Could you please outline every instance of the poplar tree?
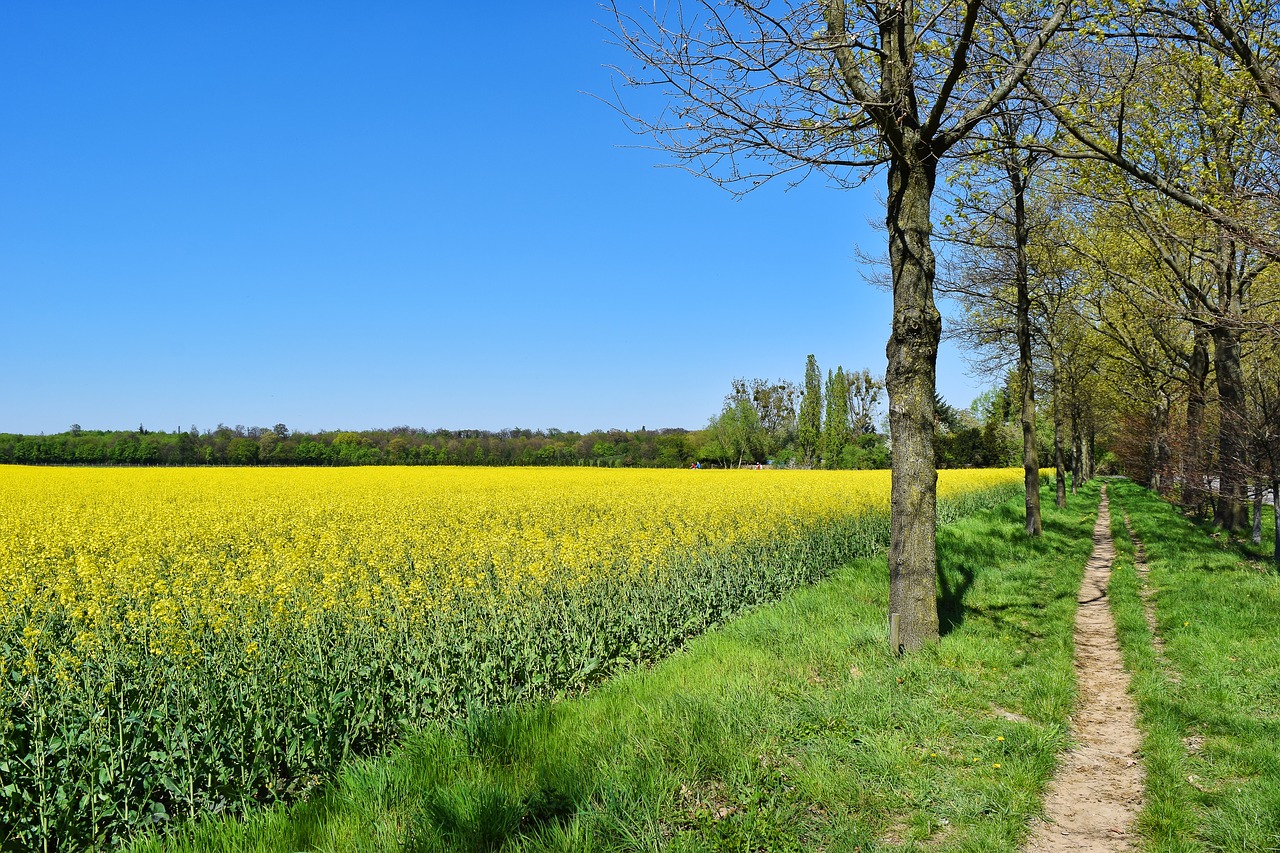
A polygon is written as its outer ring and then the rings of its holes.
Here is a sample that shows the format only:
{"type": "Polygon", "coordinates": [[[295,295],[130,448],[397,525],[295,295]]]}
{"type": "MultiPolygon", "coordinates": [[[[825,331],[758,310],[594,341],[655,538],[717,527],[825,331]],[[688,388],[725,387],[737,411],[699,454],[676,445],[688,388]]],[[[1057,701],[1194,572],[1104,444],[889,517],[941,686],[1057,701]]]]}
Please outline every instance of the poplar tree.
{"type": "Polygon", "coordinates": [[[849,421],[849,382],[841,365],[833,375],[829,370],[826,387],[826,412],[822,442],[824,466],[829,469],[835,469],[841,466],[844,451],[851,441],[851,431],[849,421]]]}
{"type": "Polygon", "coordinates": [[[804,389],[799,415],[797,439],[803,458],[804,464],[811,466],[815,464],[821,440],[822,418],[822,377],[814,355],[810,354],[807,358],[804,389]]]}

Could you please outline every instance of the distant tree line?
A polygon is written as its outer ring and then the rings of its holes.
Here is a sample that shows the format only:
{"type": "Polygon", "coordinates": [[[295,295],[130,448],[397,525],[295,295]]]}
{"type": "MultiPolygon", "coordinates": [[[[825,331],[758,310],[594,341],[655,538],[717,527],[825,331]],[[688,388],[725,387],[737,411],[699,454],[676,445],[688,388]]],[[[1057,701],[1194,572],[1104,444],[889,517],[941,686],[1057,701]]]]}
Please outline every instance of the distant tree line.
{"type": "Polygon", "coordinates": [[[74,424],[67,432],[44,436],[0,434],[0,463],[68,465],[139,465],[162,466],[218,465],[306,466],[399,465],[577,465],[679,467],[698,457],[700,434],[682,429],[601,430],[583,433],[553,429],[456,430],[397,427],[383,430],[302,432],[277,423],[273,428],[218,425],[217,429],[167,432],[139,428],[131,431],[84,430],[74,424]]]}
{"type": "MultiPolygon", "coordinates": [[[[0,434],[0,464],[166,466],[315,466],[414,465],[686,467],[696,462],[704,466],[736,467],[766,464],[782,467],[864,469],[889,468],[891,443],[884,430],[880,402],[885,384],[868,370],[846,371],[841,365],[823,379],[813,355],[808,356],[804,388],[787,380],[735,379],[719,413],[701,431],[676,428],[578,432],[555,429],[449,430],[402,427],[359,431],[293,431],[281,422],[269,428],[219,425],[215,429],[156,431],[140,426],[135,430],[87,430],[74,423],[67,431],[51,435],[0,434]]],[[[989,391],[968,411],[955,410],[939,398],[936,405],[939,421],[935,447],[938,467],[982,467],[1015,465],[1019,446],[1013,425],[1012,389],[989,391]]]]}

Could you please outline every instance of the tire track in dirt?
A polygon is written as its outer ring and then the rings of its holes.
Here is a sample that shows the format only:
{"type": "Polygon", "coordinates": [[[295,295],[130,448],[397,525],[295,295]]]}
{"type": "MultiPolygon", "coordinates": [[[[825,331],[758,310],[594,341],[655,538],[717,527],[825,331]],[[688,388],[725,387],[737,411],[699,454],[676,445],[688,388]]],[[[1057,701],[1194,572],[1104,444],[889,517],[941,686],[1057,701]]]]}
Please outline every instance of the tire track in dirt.
{"type": "Polygon", "coordinates": [[[1142,806],[1144,774],[1138,759],[1141,737],[1136,725],[1137,709],[1128,691],[1130,678],[1124,668],[1107,592],[1115,550],[1110,531],[1109,499],[1103,485],[1093,539],[1094,544],[1078,598],[1078,608],[1075,625],[1075,665],[1078,687],[1078,703],[1071,720],[1070,737],[1074,745],[1065,755],[1046,793],[1044,818],[1034,822],[1025,853],[1058,853],[1062,851],[1085,851],[1095,853],[1132,850],[1129,835],[1135,816],[1142,806]]]}

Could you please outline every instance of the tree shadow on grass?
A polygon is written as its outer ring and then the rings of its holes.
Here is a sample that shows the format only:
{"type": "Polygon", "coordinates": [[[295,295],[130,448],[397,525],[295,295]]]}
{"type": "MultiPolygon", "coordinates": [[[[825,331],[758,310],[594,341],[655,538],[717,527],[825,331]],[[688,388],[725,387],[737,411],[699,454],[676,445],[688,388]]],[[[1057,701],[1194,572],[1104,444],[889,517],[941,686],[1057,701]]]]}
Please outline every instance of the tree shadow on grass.
{"type": "Polygon", "coordinates": [[[980,567],[990,566],[1007,559],[1009,543],[1004,535],[1007,524],[1004,519],[1005,513],[1002,508],[992,514],[996,517],[979,526],[972,524],[946,527],[938,530],[938,610],[940,634],[944,636],[961,628],[965,615],[965,599],[973,585],[980,567]]]}
{"type": "Polygon", "coordinates": [[[938,574],[939,584],[938,607],[940,634],[944,636],[961,629],[967,614],[980,614],[989,619],[1000,629],[1029,638],[1039,637],[1039,633],[1025,625],[1034,623],[1049,604],[1048,600],[1025,599],[1006,603],[975,606],[967,600],[978,575],[984,571],[1002,571],[1025,566],[1045,551],[1056,547],[1054,543],[1078,538],[1081,534],[1080,526],[1047,514],[1042,520],[1043,536],[1033,541],[1025,535],[1023,510],[1020,506],[1002,505],[979,519],[971,519],[970,523],[940,529],[938,533],[938,574]]]}

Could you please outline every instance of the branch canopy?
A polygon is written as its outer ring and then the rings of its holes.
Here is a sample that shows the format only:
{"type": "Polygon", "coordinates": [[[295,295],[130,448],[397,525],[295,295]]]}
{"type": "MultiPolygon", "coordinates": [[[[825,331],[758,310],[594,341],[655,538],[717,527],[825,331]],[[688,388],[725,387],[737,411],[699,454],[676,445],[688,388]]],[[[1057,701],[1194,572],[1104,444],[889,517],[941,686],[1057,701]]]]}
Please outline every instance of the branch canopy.
{"type": "Polygon", "coordinates": [[[874,3],[839,0],[754,0],[697,0],[630,12],[612,0],[613,32],[618,43],[640,67],[614,69],[624,88],[656,88],[661,97],[652,113],[628,107],[620,90],[614,103],[638,133],[649,135],[683,167],[740,194],[782,175],[793,183],[818,170],[843,187],[857,185],[894,155],[940,159],[1015,89],[1068,16],[1068,0],[1026,0],[998,3],[981,0],[874,3]]]}

